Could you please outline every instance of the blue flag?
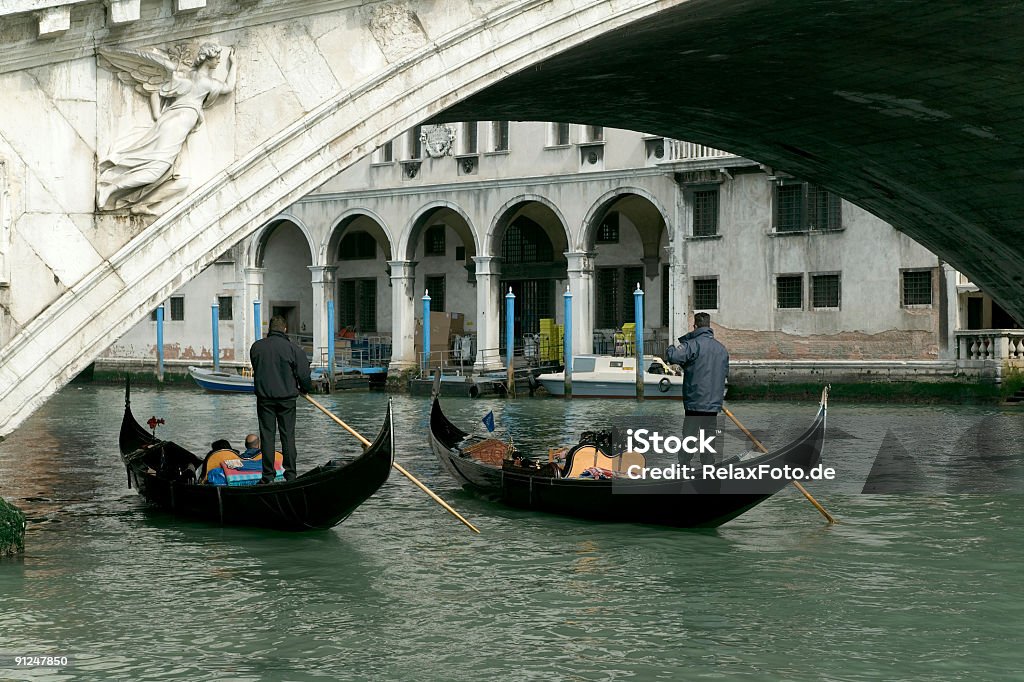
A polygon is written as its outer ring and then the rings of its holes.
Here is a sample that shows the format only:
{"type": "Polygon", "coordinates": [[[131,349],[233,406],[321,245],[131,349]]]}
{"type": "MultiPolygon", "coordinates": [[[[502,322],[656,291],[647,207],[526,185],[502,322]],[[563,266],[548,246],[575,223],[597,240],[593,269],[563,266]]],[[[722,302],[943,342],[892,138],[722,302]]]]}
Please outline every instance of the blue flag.
{"type": "Polygon", "coordinates": [[[481,420],[487,428],[489,432],[493,432],[495,428],[495,423],[494,418],[493,411],[489,411],[481,420]]]}

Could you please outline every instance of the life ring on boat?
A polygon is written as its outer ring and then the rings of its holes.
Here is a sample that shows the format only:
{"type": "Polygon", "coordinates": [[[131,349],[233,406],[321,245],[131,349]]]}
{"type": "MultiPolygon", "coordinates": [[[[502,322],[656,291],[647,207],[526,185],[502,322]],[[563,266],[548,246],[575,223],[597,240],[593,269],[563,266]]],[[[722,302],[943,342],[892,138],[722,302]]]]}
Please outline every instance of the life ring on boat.
{"type": "Polygon", "coordinates": [[[659,382],[659,391],[663,393],[668,392],[671,388],[671,382],[668,377],[663,377],[659,382]]]}

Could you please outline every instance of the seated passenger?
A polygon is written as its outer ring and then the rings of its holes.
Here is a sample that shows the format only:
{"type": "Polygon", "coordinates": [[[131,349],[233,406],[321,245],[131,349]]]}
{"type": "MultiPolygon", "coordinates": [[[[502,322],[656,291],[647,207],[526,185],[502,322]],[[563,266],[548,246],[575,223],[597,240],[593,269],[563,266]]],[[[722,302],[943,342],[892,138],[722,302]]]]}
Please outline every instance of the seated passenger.
{"type": "Polygon", "coordinates": [[[239,459],[239,454],[237,450],[233,449],[228,441],[223,439],[220,439],[213,442],[200,470],[199,483],[206,483],[209,473],[220,468],[225,461],[239,459]]]}
{"type": "Polygon", "coordinates": [[[249,433],[246,437],[245,442],[246,450],[241,453],[241,459],[252,459],[261,458],[260,440],[258,435],[249,433]]]}

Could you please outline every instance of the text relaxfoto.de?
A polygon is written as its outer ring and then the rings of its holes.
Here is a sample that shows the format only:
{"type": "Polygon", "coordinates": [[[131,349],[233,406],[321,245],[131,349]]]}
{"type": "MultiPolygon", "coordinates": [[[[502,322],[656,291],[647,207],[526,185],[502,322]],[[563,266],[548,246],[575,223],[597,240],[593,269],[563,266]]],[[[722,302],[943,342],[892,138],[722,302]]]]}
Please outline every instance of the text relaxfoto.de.
{"type": "MultiPolygon", "coordinates": [[[[699,477],[703,479],[724,480],[802,480],[834,480],[836,476],[834,468],[817,465],[806,471],[802,468],[787,465],[777,466],[766,464],[754,466],[737,466],[731,463],[727,465],[704,464],[699,467],[682,464],[660,467],[650,467],[635,465],[628,467],[626,474],[630,479],[671,480],[693,480],[699,477]]],[[[674,436],[663,437],[659,432],[646,429],[627,429],[627,450],[631,452],[676,455],[681,451],[692,455],[702,453],[718,454],[713,445],[716,434],[708,434],[702,428],[698,435],[681,438],[674,436]]]]}

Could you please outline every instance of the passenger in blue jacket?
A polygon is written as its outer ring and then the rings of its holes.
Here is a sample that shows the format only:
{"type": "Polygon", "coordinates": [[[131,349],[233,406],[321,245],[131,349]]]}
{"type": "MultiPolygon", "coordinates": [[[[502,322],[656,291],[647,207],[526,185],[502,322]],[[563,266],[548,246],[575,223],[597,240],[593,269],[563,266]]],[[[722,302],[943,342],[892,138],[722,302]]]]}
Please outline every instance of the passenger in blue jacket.
{"type": "MultiPolygon", "coordinates": [[[[710,324],[710,314],[699,312],[694,315],[694,330],[679,338],[679,345],[669,346],[666,352],[666,358],[670,363],[679,365],[684,369],[683,392],[685,414],[683,430],[685,436],[697,436],[700,443],[700,430],[704,431],[707,444],[707,436],[717,432],[717,417],[722,408],[729,368],[729,356],[725,346],[715,339],[710,324]]],[[[700,451],[701,464],[714,464],[716,454],[721,455],[719,444],[722,440],[715,438],[711,447],[716,452],[709,452],[707,446],[700,451]]],[[[679,456],[681,464],[688,464],[693,454],[681,450],[679,456]]]]}
{"type": "MultiPolygon", "coordinates": [[[[312,390],[309,362],[304,351],[286,336],[287,324],[282,316],[273,316],[269,323],[268,336],[255,342],[250,348],[250,358],[253,370],[260,441],[264,452],[274,453],[276,441],[275,427],[280,433],[285,481],[296,478],[296,463],[297,455],[295,441],[296,399],[299,393],[306,394],[312,390]]],[[[275,481],[274,455],[263,457],[263,471],[261,483],[266,484],[275,481]]]]}

